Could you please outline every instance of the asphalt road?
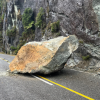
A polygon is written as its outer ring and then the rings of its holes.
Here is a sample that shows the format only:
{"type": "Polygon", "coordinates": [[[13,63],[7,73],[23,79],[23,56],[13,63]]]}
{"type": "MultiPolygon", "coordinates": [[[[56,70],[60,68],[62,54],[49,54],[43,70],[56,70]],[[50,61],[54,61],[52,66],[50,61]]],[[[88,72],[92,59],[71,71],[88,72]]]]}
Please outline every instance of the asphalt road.
{"type": "Polygon", "coordinates": [[[2,58],[4,59],[0,59],[0,100],[100,100],[100,77],[93,74],[82,72],[71,70],[66,69],[66,68],[61,71],[51,75],[39,75],[41,76],[36,75],[22,74],[17,75],[13,74],[10,74],[6,71],[9,69],[9,65],[7,61],[4,61],[5,59],[11,62],[14,58],[14,56],[4,55],[5,54],[0,54],[0,58],[2,58]],[[40,77],[42,78],[39,78],[40,77]]]}

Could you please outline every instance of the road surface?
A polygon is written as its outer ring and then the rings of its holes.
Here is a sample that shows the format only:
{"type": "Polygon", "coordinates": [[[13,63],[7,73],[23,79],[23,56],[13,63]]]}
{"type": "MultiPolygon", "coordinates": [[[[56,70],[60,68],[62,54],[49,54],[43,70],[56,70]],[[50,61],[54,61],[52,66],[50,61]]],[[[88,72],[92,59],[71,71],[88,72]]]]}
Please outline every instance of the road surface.
{"type": "Polygon", "coordinates": [[[88,73],[71,70],[69,70],[66,68],[61,71],[51,75],[39,75],[21,74],[17,75],[13,74],[9,74],[7,71],[9,68],[9,62],[11,62],[14,58],[14,56],[4,55],[6,54],[0,54],[0,100],[100,100],[100,77],[95,75],[95,74],[88,73]]]}

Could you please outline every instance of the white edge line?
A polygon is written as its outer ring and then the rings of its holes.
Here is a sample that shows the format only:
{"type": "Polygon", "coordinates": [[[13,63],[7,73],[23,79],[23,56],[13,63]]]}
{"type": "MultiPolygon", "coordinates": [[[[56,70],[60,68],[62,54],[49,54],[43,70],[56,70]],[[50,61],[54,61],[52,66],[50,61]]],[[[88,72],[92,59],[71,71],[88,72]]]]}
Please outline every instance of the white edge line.
{"type": "Polygon", "coordinates": [[[95,76],[98,74],[88,72],[76,70],[75,69],[71,69],[69,70],[77,71],[81,73],[85,73],[94,75],[95,76]]]}
{"type": "Polygon", "coordinates": [[[53,84],[42,79],[36,76],[32,75],[34,77],[46,83],[46,84],[53,85],[53,84]]]}

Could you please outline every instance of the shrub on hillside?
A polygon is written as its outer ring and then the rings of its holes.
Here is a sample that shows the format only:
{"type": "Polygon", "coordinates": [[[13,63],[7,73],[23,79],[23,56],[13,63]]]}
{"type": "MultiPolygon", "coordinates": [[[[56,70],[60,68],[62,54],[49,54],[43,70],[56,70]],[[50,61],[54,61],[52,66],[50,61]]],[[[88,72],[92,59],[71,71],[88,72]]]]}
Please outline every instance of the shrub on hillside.
{"type": "Polygon", "coordinates": [[[57,32],[59,31],[59,21],[56,22],[52,23],[51,24],[51,32],[54,32],[52,33],[57,32]]]}
{"type": "Polygon", "coordinates": [[[16,26],[14,27],[10,30],[7,30],[7,36],[12,37],[14,37],[16,34],[16,26]]]}
{"type": "Polygon", "coordinates": [[[16,50],[17,48],[13,46],[10,47],[12,51],[16,50]]]}
{"type": "Polygon", "coordinates": [[[82,56],[82,59],[85,60],[89,60],[90,59],[90,55],[86,55],[88,56],[82,56]]]}

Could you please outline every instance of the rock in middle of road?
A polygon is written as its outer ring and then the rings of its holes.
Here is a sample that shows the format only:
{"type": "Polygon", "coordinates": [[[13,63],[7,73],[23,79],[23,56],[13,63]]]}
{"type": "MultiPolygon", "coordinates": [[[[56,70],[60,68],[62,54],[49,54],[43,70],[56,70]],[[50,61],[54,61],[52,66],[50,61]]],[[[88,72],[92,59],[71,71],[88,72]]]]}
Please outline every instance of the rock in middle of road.
{"type": "Polygon", "coordinates": [[[61,36],[57,38],[46,41],[40,42],[30,42],[24,45],[19,51],[17,55],[11,63],[9,67],[11,72],[26,73],[34,73],[39,72],[45,74],[49,74],[56,71],[60,70],[64,68],[64,65],[69,57],[72,53],[74,51],[78,48],[78,38],[77,40],[76,36],[72,35],[71,36],[65,37],[61,36]]]}

